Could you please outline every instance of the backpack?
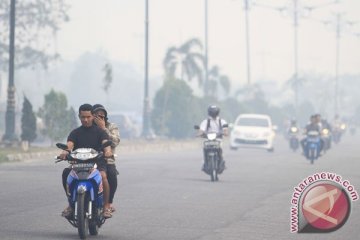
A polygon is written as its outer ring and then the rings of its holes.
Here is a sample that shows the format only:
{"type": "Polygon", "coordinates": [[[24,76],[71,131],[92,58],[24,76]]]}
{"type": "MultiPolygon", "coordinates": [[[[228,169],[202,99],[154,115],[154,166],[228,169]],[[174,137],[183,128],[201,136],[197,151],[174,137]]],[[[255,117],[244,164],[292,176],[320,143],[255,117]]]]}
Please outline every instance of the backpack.
{"type": "MultiPolygon", "coordinates": [[[[210,120],[212,119],[208,118],[207,121],[207,126],[206,131],[208,131],[210,127],[210,120]]],[[[219,128],[220,132],[222,130],[221,119],[220,117],[219,119],[219,126],[220,130],[219,128]]]]}

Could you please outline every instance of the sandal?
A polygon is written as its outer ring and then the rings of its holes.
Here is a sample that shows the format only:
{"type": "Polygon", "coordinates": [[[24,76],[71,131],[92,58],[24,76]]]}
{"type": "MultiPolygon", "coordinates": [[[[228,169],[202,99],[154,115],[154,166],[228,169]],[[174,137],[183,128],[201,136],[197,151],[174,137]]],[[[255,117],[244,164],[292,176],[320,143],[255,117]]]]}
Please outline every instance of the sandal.
{"type": "Polygon", "coordinates": [[[112,206],[110,206],[110,209],[111,213],[115,212],[117,210],[112,206]]]}
{"type": "Polygon", "coordinates": [[[69,206],[67,207],[62,211],[61,216],[63,217],[67,217],[65,218],[70,217],[71,217],[73,213],[73,209],[69,206]]]}
{"type": "Polygon", "coordinates": [[[110,218],[112,217],[111,210],[110,208],[106,208],[108,209],[104,209],[103,216],[105,219],[110,218]]]}

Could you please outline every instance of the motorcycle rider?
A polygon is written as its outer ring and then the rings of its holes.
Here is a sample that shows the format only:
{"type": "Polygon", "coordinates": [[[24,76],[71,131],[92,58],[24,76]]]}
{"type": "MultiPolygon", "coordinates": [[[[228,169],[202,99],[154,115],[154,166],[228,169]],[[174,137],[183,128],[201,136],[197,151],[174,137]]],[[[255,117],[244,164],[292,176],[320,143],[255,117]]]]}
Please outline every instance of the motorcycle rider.
{"type": "Polygon", "coordinates": [[[290,126],[288,128],[287,134],[289,135],[293,133],[291,130],[292,128],[296,128],[297,130],[296,132],[298,132],[298,129],[299,129],[297,125],[297,121],[295,119],[291,119],[290,126]]]}
{"type": "MultiPolygon", "coordinates": [[[[107,133],[99,127],[93,124],[94,118],[92,111],[92,105],[88,104],[84,104],[79,107],[79,118],[81,122],[81,126],[71,131],[67,139],[67,150],[64,150],[60,153],[59,158],[65,160],[68,154],[73,150],[80,148],[92,148],[96,150],[101,150],[101,145],[110,139],[107,133]]],[[[97,169],[99,170],[102,177],[102,180],[104,192],[104,212],[103,214],[105,218],[112,218],[109,201],[109,184],[107,179],[106,168],[106,163],[104,158],[103,158],[97,162],[97,169]]],[[[69,204],[62,213],[62,216],[66,217],[70,217],[74,211],[69,204]]],[[[110,146],[103,149],[105,158],[109,158],[113,156],[110,146]]],[[[63,180],[66,174],[67,170],[63,170],[63,180]]]]}
{"type": "MultiPolygon", "coordinates": [[[[99,104],[94,104],[92,110],[94,117],[94,124],[98,126],[106,132],[109,136],[109,138],[112,142],[111,149],[114,154],[116,152],[116,148],[120,142],[120,137],[119,130],[118,126],[114,123],[108,121],[107,111],[103,105],[99,104]]],[[[105,158],[107,169],[107,176],[109,184],[110,190],[109,198],[110,208],[111,212],[115,212],[115,208],[113,206],[113,200],[117,187],[117,178],[118,172],[116,168],[114,156],[109,158],[105,158]]]]}
{"type": "Polygon", "coordinates": [[[292,119],[289,126],[287,130],[286,139],[289,140],[290,148],[293,148],[291,149],[296,150],[298,147],[298,143],[299,143],[298,139],[299,129],[297,125],[297,121],[294,119],[292,119]]]}
{"type": "MultiPolygon", "coordinates": [[[[215,105],[212,105],[208,107],[208,118],[205,119],[201,122],[197,136],[202,136],[207,133],[210,132],[219,134],[223,134],[225,136],[229,135],[228,134],[228,128],[223,125],[227,124],[227,122],[223,119],[219,117],[220,109],[220,108],[215,105]]],[[[220,162],[219,167],[220,165],[219,174],[220,174],[224,171],[225,167],[225,162],[223,159],[222,149],[220,148],[219,154],[220,160],[220,162]]],[[[205,173],[207,168],[206,156],[207,154],[205,148],[204,151],[204,163],[202,169],[205,173]]]]}
{"type": "MultiPolygon", "coordinates": [[[[306,136],[308,132],[312,131],[316,131],[319,133],[319,137],[321,133],[321,129],[320,126],[318,122],[318,117],[315,115],[311,115],[310,118],[310,123],[306,125],[304,133],[306,136]]],[[[302,147],[303,153],[303,155],[307,155],[305,153],[305,144],[307,137],[304,137],[300,142],[302,147]]],[[[320,151],[318,152],[321,152],[323,148],[324,144],[322,139],[320,139],[320,151]]],[[[320,153],[319,154],[320,156],[320,153]]]]}
{"type": "Polygon", "coordinates": [[[340,119],[340,116],[337,114],[335,114],[334,119],[332,123],[333,137],[334,142],[339,142],[342,134],[343,132],[341,128],[342,122],[340,119]]]}

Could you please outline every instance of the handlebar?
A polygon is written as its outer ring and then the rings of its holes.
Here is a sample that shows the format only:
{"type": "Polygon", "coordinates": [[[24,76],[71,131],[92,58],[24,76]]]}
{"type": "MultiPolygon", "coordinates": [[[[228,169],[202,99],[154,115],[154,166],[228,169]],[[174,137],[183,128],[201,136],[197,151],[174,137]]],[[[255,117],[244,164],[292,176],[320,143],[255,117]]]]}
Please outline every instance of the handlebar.
{"type": "MultiPolygon", "coordinates": [[[[71,153],[67,154],[65,159],[61,159],[60,156],[55,156],[54,160],[55,159],[56,160],[55,163],[57,163],[63,161],[68,161],[70,163],[74,163],[78,161],[78,160],[74,158],[69,154],[71,153]]],[[[98,155],[94,158],[90,159],[87,160],[91,161],[95,161],[99,159],[104,156],[104,158],[114,158],[118,155],[114,154],[110,155],[112,156],[106,157],[105,157],[103,152],[101,150],[98,155]]]]}

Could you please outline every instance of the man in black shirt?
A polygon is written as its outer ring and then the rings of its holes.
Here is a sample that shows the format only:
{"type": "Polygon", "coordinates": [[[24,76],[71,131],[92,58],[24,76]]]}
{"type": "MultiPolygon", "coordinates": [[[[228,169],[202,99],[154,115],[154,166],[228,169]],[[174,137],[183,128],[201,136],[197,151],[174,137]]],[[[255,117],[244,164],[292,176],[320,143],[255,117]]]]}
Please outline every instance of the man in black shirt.
{"type": "MultiPolygon", "coordinates": [[[[84,104],[79,107],[79,117],[81,121],[81,126],[73,130],[68,137],[67,142],[67,150],[62,151],[60,155],[60,159],[66,159],[67,154],[71,151],[80,148],[92,148],[98,151],[102,150],[101,147],[104,142],[108,141],[109,137],[107,133],[96,125],[93,125],[94,118],[92,112],[92,105],[88,104],[84,104]]],[[[101,174],[104,192],[104,217],[108,218],[112,217],[109,204],[109,185],[106,174],[106,163],[103,157],[102,159],[97,162],[97,167],[101,174]]],[[[113,155],[110,146],[109,146],[104,149],[104,157],[110,157],[113,155]]],[[[72,214],[73,209],[69,206],[63,211],[62,215],[66,217],[72,214]]],[[[63,175],[63,185],[64,183],[64,177],[67,177],[69,170],[64,170],[63,175]]]]}
{"type": "MultiPolygon", "coordinates": [[[[321,134],[321,126],[318,124],[317,117],[316,115],[311,115],[310,119],[310,123],[306,125],[304,133],[305,135],[309,133],[311,131],[315,131],[319,133],[319,137],[321,134]]],[[[305,156],[305,151],[306,137],[304,137],[300,142],[302,147],[303,153],[305,156]]],[[[320,151],[318,152],[321,152],[323,148],[323,141],[320,137],[320,151]]]]}

